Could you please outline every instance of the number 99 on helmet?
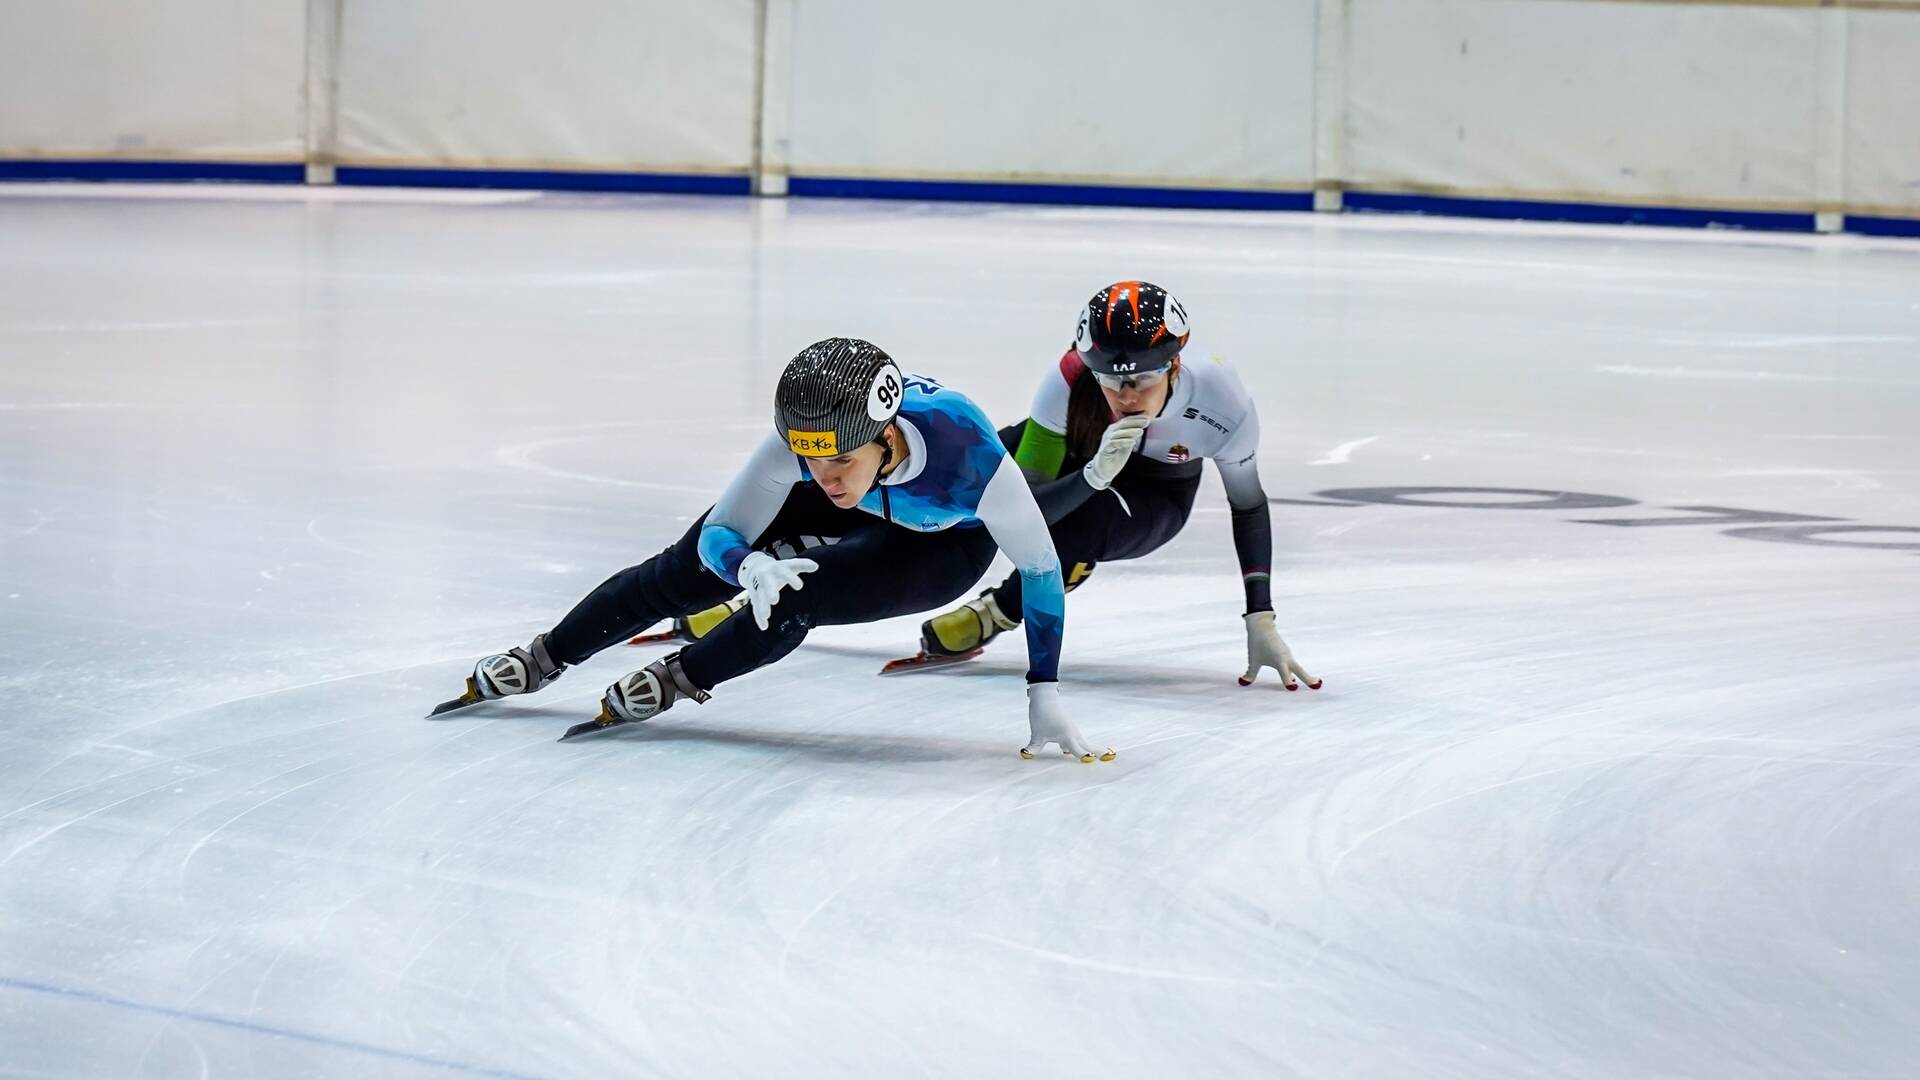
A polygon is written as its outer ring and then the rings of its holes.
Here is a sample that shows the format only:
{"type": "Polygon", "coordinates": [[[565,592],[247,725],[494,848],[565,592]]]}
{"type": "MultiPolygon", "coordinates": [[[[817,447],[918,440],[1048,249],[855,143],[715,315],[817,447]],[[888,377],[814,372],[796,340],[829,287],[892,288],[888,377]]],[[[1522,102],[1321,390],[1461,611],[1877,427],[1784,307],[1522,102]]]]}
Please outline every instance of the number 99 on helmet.
{"type": "Polygon", "coordinates": [[[905,392],[903,373],[890,356],[871,342],[849,338],[829,338],[807,346],[786,365],[776,389],[775,426],[793,453],[806,457],[835,457],[881,439],[882,432],[897,415],[905,392]]]}

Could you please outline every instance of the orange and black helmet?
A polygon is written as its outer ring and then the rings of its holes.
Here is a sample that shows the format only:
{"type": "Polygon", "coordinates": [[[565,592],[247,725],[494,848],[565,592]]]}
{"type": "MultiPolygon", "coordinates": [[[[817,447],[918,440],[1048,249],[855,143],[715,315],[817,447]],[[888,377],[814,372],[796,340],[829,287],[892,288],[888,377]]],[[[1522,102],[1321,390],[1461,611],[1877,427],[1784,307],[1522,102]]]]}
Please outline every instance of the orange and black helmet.
{"type": "Polygon", "coordinates": [[[1160,370],[1170,366],[1187,342],[1191,332],[1183,304],[1159,286],[1141,281],[1118,282],[1097,292],[1080,313],[1074,345],[1085,365],[1096,374],[1123,375],[1160,370]]]}

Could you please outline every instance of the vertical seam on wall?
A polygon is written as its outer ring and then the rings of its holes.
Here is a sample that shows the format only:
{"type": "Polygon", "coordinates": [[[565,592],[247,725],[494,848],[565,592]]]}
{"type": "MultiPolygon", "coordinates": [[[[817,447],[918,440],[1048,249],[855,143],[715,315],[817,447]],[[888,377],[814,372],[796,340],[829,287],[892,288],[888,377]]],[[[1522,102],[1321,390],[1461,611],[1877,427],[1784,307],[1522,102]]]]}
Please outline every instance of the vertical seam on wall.
{"type": "Polygon", "coordinates": [[[306,183],[330,183],[332,170],[338,163],[338,74],[344,5],[347,0],[307,0],[305,27],[302,154],[306,183]]]}
{"type": "Polygon", "coordinates": [[[752,114],[750,160],[751,194],[762,195],[764,188],[764,153],[763,148],[766,100],[767,36],[767,12],[769,0],[755,0],[753,109],[752,114]]]}
{"type": "Polygon", "coordinates": [[[1848,94],[1847,87],[1850,75],[1849,14],[1844,7],[1827,0],[1815,17],[1818,21],[1816,42],[1817,120],[1815,155],[1815,212],[1828,218],[1822,231],[1836,230],[1844,224],[1837,218],[1843,213],[1846,202],[1848,94]]]}
{"type": "Polygon", "coordinates": [[[303,21],[303,30],[300,43],[302,60],[299,101],[300,113],[300,131],[299,135],[301,159],[304,166],[312,166],[312,148],[314,140],[313,105],[312,101],[313,83],[312,6],[317,0],[308,0],[302,9],[303,21]]]}
{"type": "Polygon", "coordinates": [[[1314,34],[1315,38],[1311,148],[1311,183],[1316,209],[1340,210],[1337,200],[1345,186],[1347,135],[1347,57],[1349,45],[1349,0],[1318,0],[1315,10],[1314,34]]]}

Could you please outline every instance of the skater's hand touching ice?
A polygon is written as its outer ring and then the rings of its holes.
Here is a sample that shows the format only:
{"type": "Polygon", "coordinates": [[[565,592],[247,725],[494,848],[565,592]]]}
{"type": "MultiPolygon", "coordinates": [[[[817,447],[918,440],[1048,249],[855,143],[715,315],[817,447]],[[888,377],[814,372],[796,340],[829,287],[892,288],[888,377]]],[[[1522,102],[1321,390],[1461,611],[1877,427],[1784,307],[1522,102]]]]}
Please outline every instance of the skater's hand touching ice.
{"type": "MultiPolygon", "coordinates": [[[[1059,700],[1057,682],[1038,682],[1028,684],[1029,719],[1032,739],[1021,751],[1022,758],[1032,759],[1049,744],[1058,744],[1064,754],[1077,758],[1084,763],[1094,763],[1096,755],[1088,746],[1073,721],[1068,718],[1059,700]]],[[[1109,748],[1097,755],[1099,761],[1112,761],[1117,755],[1113,749],[1109,748]]]]}
{"type": "Polygon", "coordinates": [[[1110,425],[1103,434],[1100,444],[1093,457],[1083,468],[1083,475],[1088,485],[1097,491],[1105,490],[1123,469],[1140,442],[1153,418],[1146,416],[1129,416],[1110,425]]]}
{"type": "Polygon", "coordinates": [[[1239,678],[1240,685],[1247,686],[1254,682],[1262,668],[1273,668],[1281,677],[1285,688],[1290,691],[1297,690],[1301,681],[1316,691],[1323,686],[1322,680],[1313,676],[1295,660],[1289,648],[1274,628],[1274,612],[1260,611],[1246,614],[1248,666],[1244,675],[1239,678]]]}
{"type": "Polygon", "coordinates": [[[763,630],[768,628],[771,609],[777,603],[782,588],[790,588],[796,591],[804,587],[801,575],[818,569],[818,563],[804,558],[777,559],[762,552],[749,553],[741,562],[737,574],[739,583],[746,591],[756,625],[763,630]]]}

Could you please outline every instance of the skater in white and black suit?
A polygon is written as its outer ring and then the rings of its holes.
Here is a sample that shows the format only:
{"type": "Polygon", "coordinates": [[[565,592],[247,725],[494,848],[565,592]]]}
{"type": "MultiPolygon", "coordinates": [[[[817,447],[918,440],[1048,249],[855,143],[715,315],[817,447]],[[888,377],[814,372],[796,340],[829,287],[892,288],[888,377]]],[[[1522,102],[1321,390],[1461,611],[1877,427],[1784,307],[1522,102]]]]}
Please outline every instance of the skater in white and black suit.
{"type": "MultiPolygon", "coordinates": [[[[1271,528],[1268,502],[1257,471],[1260,430],[1255,404],[1231,366],[1223,361],[1182,362],[1191,331],[1184,306],[1158,285],[1128,280],[1102,289],[1079,311],[1074,343],[1042,379],[1026,422],[1003,430],[1001,436],[1030,481],[1068,575],[1067,589],[1077,588],[1098,561],[1140,558],[1163,545],[1185,526],[1199,485],[1203,459],[1213,459],[1225,487],[1244,590],[1248,664],[1240,682],[1249,686],[1264,667],[1276,670],[1287,690],[1323,685],[1297,662],[1275,628],[1270,591],[1271,528]]],[[[1016,574],[996,587],[922,625],[922,651],[931,656],[965,655],[1021,623],[1024,585],[1016,574]]]]}
{"type": "Polygon", "coordinates": [[[986,570],[997,547],[1011,558],[1024,585],[1022,609],[1027,622],[1029,757],[1052,744],[1085,762],[1114,757],[1089,748],[1059,702],[1056,681],[1065,606],[1058,558],[1030,489],[988,420],[968,398],[929,379],[905,374],[885,352],[864,340],[833,338],[810,345],[786,366],[776,390],[774,428],[718,500],[672,547],[611,577],[530,645],[485,658],[477,664],[464,695],[442,709],[538,690],[576,663],[659,622],[699,612],[744,589],[747,602],[691,645],[615,682],[603,696],[600,715],[567,734],[652,718],[684,697],[704,703],[715,686],[786,656],[817,625],[861,623],[927,610],[961,596],[986,570]]]}

